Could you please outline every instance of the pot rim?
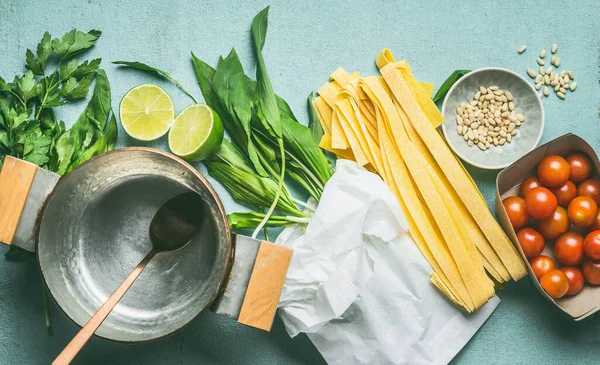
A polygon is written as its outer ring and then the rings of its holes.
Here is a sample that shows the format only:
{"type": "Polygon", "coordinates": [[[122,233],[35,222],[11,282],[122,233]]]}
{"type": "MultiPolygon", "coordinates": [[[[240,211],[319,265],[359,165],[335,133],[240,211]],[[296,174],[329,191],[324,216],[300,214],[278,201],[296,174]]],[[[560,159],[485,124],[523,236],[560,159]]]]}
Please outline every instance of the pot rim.
{"type": "MultiPolygon", "coordinates": [[[[113,154],[131,151],[140,151],[156,153],[168,158],[189,170],[199,179],[216,201],[221,219],[225,222],[225,226],[227,241],[227,251],[225,257],[225,263],[223,272],[215,291],[206,305],[192,318],[182,326],[168,333],[158,337],[146,340],[135,340],[129,341],[110,338],[94,333],[94,336],[107,340],[119,343],[128,343],[126,344],[138,343],[142,344],[155,342],[176,334],[184,330],[212,305],[215,300],[221,293],[222,289],[226,286],[231,268],[233,252],[234,248],[231,230],[229,226],[226,213],[222,203],[217,194],[203,175],[194,167],[184,160],[170,153],[155,148],[145,147],[123,147],[106,152],[96,156],[76,167],[74,171],[94,162],[103,156],[113,154]]],[[[39,231],[46,207],[59,186],[68,178],[69,173],[62,176],[51,192],[46,198],[37,215],[35,226],[35,248],[37,265],[41,273],[43,283],[53,301],[63,314],[78,327],[82,328],[60,305],[56,300],[48,284],[40,263],[38,246],[39,244],[39,231]]]]}

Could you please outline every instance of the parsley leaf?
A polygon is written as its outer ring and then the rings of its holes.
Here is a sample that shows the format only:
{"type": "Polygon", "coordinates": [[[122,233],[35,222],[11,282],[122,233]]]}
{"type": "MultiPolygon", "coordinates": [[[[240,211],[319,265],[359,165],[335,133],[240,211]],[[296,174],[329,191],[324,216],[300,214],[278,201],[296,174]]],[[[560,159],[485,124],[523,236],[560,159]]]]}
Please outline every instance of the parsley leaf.
{"type": "Polygon", "coordinates": [[[94,72],[99,68],[101,61],[100,57],[96,59],[91,60],[93,61],[86,61],[79,65],[72,75],[74,77],[79,81],[82,77],[94,72]]]}
{"type": "Polygon", "coordinates": [[[97,30],[91,30],[87,33],[84,33],[75,29],[65,34],[61,39],[55,38],[52,42],[52,47],[58,55],[60,60],[65,60],[90,48],[95,44],[101,35],[101,31],[97,30]]]}
{"type": "Polygon", "coordinates": [[[30,70],[36,75],[40,75],[40,76],[44,74],[45,65],[47,60],[52,53],[51,38],[50,34],[46,31],[44,35],[37,47],[37,58],[30,49],[27,49],[26,56],[26,67],[30,70]]]}
{"type": "Polygon", "coordinates": [[[69,78],[63,85],[60,90],[60,96],[68,100],[74,100],[83,98],[87,95],[89,87],[91,83],[95,78],[95,74],[88,74],[82,78],[79,82],[73,77],[69,78]]]}

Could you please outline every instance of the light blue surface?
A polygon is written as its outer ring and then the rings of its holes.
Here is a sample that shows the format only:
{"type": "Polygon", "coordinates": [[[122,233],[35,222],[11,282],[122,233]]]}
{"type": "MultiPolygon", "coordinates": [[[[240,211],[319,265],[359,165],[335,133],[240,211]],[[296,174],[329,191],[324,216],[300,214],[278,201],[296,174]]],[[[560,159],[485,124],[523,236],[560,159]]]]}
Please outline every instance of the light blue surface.
{"type": "MultiPolygon", "coordinates": [[[[305,101],[309,92],[319,87],[338,65],[365,74],[375,74],[374,56],[384,47],[390,48],[398,58],[408,59],[417,78],[439,85],[454,69],[475,69],[486,66],[506,67],[524,75],[527,67],[536,68],[535,60],[541,48],[557,43],[563,66],[574,71],[579,87],[563,101],[552,95],[545,99],[546,125],[541,144],[567,132],[579,133],[600,153],[598,106],[600,101],[599,68],[600,3],[594,0],[573,2],[496,1],[430,2],[373,2],[349,0],[335,4],[325,1],[283,2],[271,1],[270,23],[264,55],[275,91],[286,99],[302,122],[306,122],[305,101]],[[522,44],[528,44],[528,51],[520,57],[515,50],[522,44]]],[[[169,71],[196,95],[200,95],[191,67],[190,51],[211,64],[235,46],[249,74],[254,74],[249,31],[252,17],[269,3],[264,1],[194,1],[180,2],[139,0],[127,1],[27,1],[3,0],[0,4],[0,76],[7,78],[24,71],[25,50],[36,46],[45,30],[57,37],[74,27],[84,30],[95,28],[104,31],[99,43],[86,57],[101,57],[111,83],[114,109],[126,91],[139,83],[156,81],[137,72],[119,69],[108,62],[118,60],[140,60],[169,71]]],[[[455,360],[456,364],[557,363],[588,364],[598,363],[600,339],[600,315],[576,324],[561,315],[535,291],[528,278],[516,283],[510,283],[499,294],[503,301],[496,311],[455,360]]],[[[323,361],[305,336],[290,340],[279,321],[270,334],[248,328],[207,312],[182,333],[157,343],[140,345],[124,345],[93,338],[76,360],[76,364],[319,364],[323,361]]],[[[16,263],[0,260],[0,364],[48,364],[78,330],[53,306],[54,335],[49,336],[44,328],[39,275],[34,262],[16,263]]],[[[493,210],[495,174],[469,168],[493,210]]],[[[160,82],[172,95],[178,112],[191,103],[174,85],[160,82]]],[[[58,116],[70,124],[83,109],[82,103],[58,116]]],[[[239,208],[218,184],[216,188],[230,213],[239,208]]],[[[120,129],[118,146],[135,145],[120,129]]],[[[153,146],[167,148],[164,139],[153,146]]]]}

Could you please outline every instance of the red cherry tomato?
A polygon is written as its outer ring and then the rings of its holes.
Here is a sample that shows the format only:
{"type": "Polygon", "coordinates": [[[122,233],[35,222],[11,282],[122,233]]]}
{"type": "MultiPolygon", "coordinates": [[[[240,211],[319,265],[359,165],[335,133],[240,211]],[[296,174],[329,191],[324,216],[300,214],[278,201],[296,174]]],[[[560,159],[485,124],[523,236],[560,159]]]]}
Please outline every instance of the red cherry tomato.
{"type": "Polygon", "coordinates": [[[566,232],[569,228],[570,224],[567,211],[562,206],[558,206],[553,214],[550,218],[545,219],[538,222],[537,228],[544,238],[549,239],[553,239],[566,232]]]}
{"type": "Polygon", "coordinates": [[[571,266],[579,264],[582,260],[584,256],[584,238],[581,234],[571,231],[561,235],[555,240],[554,247],[554,254],[556,258],[561,264],[571,266]]]}
{"type": "Polygon", "coordinates": [[[566,266],[559,269],[564,273],[568,280],[569,284],[569,289],[566,294],[568,296],[572,296],[578,294],[582,289],[584,285],[584,278],[582,272],[576,267],[572,267],[566,266]]]}
{"type": "Polygon", "coordinates": [[[597,216],[595,223],[591,226],[589,228],[591,231],[600,230],[600,208],[599,208],[597,216]]]}
{"type": "Polygon", "coordinates": [[[522,229],[517,232],[517,237],[521,247],[525,255],[529,259],[535,258],[540,255],[543,250],[545,246],[545,241],[542,235],[534,229],[526,227],[522,229]]]}
{"type": "Polygon", "coordinates": [[[548,155],[539,162],[537,169],[537,173],[538,177],[543,184],[550,187],[560,187],[569,179],[570,173],[570,167],[568,162],[563,157],[556,155],[548,155]]]}
{"type": "Polygon", "coordinates": [[[594,224],[596,220],[598,212],[598,207],[592,198],[585,196],[579,196],[572,200],[568,207],[568,215],[571,223],[577,227],[583,228],[588,227],[594,224]]]}
{"type": "Polygon", "coordinates": [[[597,203],[595,204],[600,204],[600,180],[594,179],[589,179],[579,184],[577,191],[577,196],[587,196],[593,199],[597,203]]]}
{"type": "Polygon", "coordinates": [[[568,181],[561,186],[557,188],[550,188],[551,192],[556,196],[559,206],[568,207],[568,205],[577,195],[577,188],[572,181],[568,181]]]}
{"type": "Polygon", "coordinates": [[[567,157],[567,161],[570,167],[570,180],[574,182],[580,182],[588,179],[592,172],[592,163],[590,159],[585,155],[581,153],[573,153],[567,157]]]}
{"type": "Polygon", "coordinates": [[[537,187],[530,190],[526,195],[524,199],[525,201],[526,212],[532,217],[537,220],[543,220],[551,217],[555,211],[557,206],[557,200],[550,190],[543,187],[537,187]]]}
{"type": "Polygon", "coordinates": [[[502,202],[511,223],[514,229],[519,229],[526,225],[529,219],[529,216],[526,211],[525,206],[525,202],[523,198],[514,196],[506,197],[502,202]]]}
{"type": "Polygon", "coordinates": [[[546,293],[552,298],[557,299],[562,297],[568,292],[569,288],[569,283],[568,279],[565,274],[561,271],[556,269],[550,271],[542,276],[540,279],[540,284],[546,293]]]}
{"type": "Polygon", "coordinates": [[[596,230],[589,233],[585,238],[583,243],[583,247],[585,254],[593,260],[600,260],[600,230],[596,230]]]}
{"type": "Polygon", "coordinates": [[[583,263],[582,267],[582,271],[586,281],[591,284],[596,285],[600,285],[600,261],[596,261],[589,259],[591,258],[586,258],[583,263]]]}
{"type": "Polygon", "coordinates": [[[541,276],[552,270],[556,268],[554,261],[549,257],[544,255],[541,255],[531,260],[530,264],[535,276],[539,280],[541,276]]]}
{"type": "Polygon", "coordinates": [[[535,176],[530,176],[526,178],[525,178],[522,183],[520,187],[520,196],[523,197],[532,189],[536,187],[541,187],[543,186],[539,179],[535,176]]]}

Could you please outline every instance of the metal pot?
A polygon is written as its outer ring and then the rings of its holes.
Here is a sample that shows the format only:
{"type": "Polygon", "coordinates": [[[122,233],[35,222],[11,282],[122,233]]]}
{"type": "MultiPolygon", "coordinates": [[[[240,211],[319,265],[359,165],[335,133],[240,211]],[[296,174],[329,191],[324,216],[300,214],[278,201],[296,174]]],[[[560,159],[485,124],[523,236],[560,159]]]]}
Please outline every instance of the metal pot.
{"type": "Polygon", "coordinates": [[[150,148],[123,148],[100,155],[83,164],[62,178],[25,161],[7,157],[0,175],[0,241],[37,252],[38,263],[49,291],[60,308],[79,326],[83,326],[127,275],[150,250],[148,228],[155,211],[170,198],[189,190],[197,192],[204,199],[206,212],[202,230],[195,239],[181,250],[157,255],[96,332],[98,336],[112,340],[128,342],[140,342],[156,340],[181,330],[207,308],[245,324],[266,330],[270,329],[291,255],[290,249],[245,237],[231,234],[224,209],[217,195],[203,176],[184,161],[170,154],[150,148]]]}

